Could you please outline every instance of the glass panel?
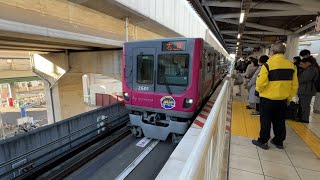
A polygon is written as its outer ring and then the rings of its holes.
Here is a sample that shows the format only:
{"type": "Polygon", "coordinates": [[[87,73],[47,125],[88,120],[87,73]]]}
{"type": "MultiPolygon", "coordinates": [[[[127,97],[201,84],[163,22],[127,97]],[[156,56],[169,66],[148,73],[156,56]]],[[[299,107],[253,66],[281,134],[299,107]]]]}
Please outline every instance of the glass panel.
{"type": "Polygon", "coordinates": [[[159,55],[158,60],[158,84],[165,84],[172,85],[185,86],[188,84],[188,80],[189,60],[189,55],[185,54],[178,54],[174,55],[170,54],[172,55],[159,55]]]}
{"type": "Polygon", "coordinates": [[[153,84],[154,65],[154,56],[152,55],[138,55],[137,58],[137,83],[144,84],[153,84]]]}

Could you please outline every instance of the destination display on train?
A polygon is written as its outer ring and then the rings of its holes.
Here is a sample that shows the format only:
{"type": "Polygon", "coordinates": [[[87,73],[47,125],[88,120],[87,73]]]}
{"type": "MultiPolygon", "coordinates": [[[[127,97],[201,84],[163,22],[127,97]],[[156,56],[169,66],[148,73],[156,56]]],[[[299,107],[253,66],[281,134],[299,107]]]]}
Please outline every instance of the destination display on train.
{"type": "Polygon", "coordinates": [[[168,42],[163,42],[162,45],[162,51],[182,51],[186,50],[186,41],[170,41],[168,42]]]}

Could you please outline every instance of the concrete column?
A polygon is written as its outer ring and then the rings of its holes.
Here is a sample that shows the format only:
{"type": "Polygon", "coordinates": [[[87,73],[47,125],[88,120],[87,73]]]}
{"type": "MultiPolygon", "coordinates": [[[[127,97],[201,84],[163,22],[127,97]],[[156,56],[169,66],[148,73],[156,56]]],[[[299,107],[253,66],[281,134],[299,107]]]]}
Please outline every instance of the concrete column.
{"type": "Polygon", "coordinates": [[[61,120],[61,109],[60,102],[59,93],[57,85],[50,89],[50,85],[46,82],[45,83],[45,95],[47,110],[48,123],[51,124],[55,122],[53,121],[57,122],[61,120]]]}
{"type": "Polygon", "coordinates": [[[269,53],[269,48],[262,48],[262,55],[267,55],[268,57],[269,53]]]}
{"type": "Polygon", "coordinates": [[[84,94],[83,87],[83,83],[82,78],[83,74],[79,73],[66,73],[60,78],[56,84],[52,87],[50,92],[49,86],[46,86],[46,100],[47,106],[48,122],[53,124],[53,110],[55,117],[55,123],[62,120],[76,115],[85,112],[84,94]],[[52,93],[52,98],[50,97],[52,93]],[[53,104],[52,102],[53,99],[53,104]]]}
{"type": "Polygon", "coordinates": [[[314,109],[313,112],[319,114],[320,114],[320,93],[319,91],[316,95],[314,104],[313,109],[314,109]]]}
{"type": "Polygon", "coordinates": [[[297,35],[288,35],[287,38],[287,42],[286,51],[285,55],[287,59],[292,60],[293,58],[294,57],[298,55],[298,50],[299,40],[299,36],[297,35]]]}
{"type": "Polygon", "coordinates": [[[83,94],[83,87],[82,78],[83,74],[81,73],[67,73],[58,81],[58,85],[61,111],[61,118],[64,119],[77,115],[81,113],[85,112],[85,106],[83,94]]]}
{"type": "Polygon", "coordinates": [[[86,74],[82,76],[83,89],[84,101],[86,104],[89,104],[90,100],[89,95],[90,97],[90,90],[89,86],[90,88],[89,83],[89,78],[87,74],[86,74]]]}
{"type": "Polygon", "coordinates": [[[34,55],[35,68],[40,77],[50,82],[46,86],[46,96],[48,119],[49,123],[55,122],[62,120],[81,113],[86,112],[84,98],[84,94],[91,94],[90,89],[86,89],[92,84],[95,83],[95,74],[102,74],[115,79],[121,80],[121,51],[96,51],[91,52],[80,52],[67,54],[63,53],[52,53],[41,55],[34,55]],[[87,74],[87,79],[83,79],[83,74],[87,74]]]}

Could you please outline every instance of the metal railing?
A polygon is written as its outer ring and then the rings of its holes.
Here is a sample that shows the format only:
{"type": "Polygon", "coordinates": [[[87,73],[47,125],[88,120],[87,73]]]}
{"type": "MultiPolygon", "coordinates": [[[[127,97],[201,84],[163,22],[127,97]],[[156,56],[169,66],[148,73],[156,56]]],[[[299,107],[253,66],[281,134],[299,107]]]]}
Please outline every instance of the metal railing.
{"type": "Polygon", "coordinates": [[[226,119],[228,102],[230,95],[230,81],[226,80],[211,111],[203,128],[201,132],[198,137],[193,149],[181,173],[180,174],[179,179],[183,180],[190,179],[215,180],[219,179],[219,172],[223,165],[224,141],[225,143],[226,119]]]}
{"type": "Polygon", "coordinates": [[[0,142],[0,179],[10,179],[15,178],[41,166],[47,164],[45,163],[63,155],[69,151],[88,142],[103,133],[111,130],[112,128],[117,127],[121,124],[126,124],[128,120],[128,110],[120,104],[123,102],[118,102],[108,106],[102,107],[67,119],[54,124],[48,125],[15,137],[4,140],[0,142]]]}

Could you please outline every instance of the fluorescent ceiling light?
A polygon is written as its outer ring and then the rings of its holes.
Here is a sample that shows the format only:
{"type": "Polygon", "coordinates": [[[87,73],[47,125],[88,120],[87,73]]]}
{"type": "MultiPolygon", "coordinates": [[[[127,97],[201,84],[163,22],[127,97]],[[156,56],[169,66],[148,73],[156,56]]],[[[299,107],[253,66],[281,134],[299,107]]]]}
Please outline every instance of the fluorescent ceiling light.
{"type": "Polygon", "coordinates": [[[241,23],[239,24],[243,23],[244,19],[245,11],[243,10],[241,10],[239,22],[241,23]]]}
{"type": "Polygon", "coordinates": [[[240,32],[237,37],[239,40],[241,36],[240,32]]]}
{"type": "Polygon", "coordinates": [[[238,45],[241,43],[237,42],[237,46],[238,45]]]}

